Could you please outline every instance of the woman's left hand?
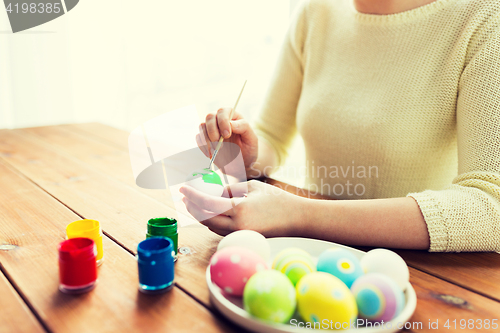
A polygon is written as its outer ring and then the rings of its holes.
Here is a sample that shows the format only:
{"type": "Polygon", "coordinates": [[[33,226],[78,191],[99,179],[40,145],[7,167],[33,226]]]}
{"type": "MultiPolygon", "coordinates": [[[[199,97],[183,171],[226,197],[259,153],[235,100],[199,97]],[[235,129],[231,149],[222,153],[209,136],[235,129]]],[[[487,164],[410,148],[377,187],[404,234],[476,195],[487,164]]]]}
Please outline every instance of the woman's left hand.
{"type": "Polygon", "coordinates": [[[277,187],[257,181],[252,180],[245,183],[241,183],[230,186],[233,198],[229,198],[227,187],[221,197],[210,196],[189,186],[181,187],[180,192],[186,196],[182,199],[191,215],[214,232],[220,235],[226,235],[234,231],[248,229],[262,233],[265,237],[282,236],[292,236],[299,233],[298,229],[303,223],[302,215],[305,211],[303,207],[305,199],[284,191],[277,187]]]}

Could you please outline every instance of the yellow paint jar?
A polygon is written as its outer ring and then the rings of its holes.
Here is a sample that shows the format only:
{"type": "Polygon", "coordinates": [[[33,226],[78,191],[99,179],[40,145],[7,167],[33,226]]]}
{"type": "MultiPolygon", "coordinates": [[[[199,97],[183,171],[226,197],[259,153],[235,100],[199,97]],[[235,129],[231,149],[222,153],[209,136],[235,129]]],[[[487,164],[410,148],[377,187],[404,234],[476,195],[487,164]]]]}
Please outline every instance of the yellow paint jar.
{"type": "Polygon", "coordinates": [[[75,238],[79,238],[79,237],[92,239],[95,243],[97,248],[97,252],[96,261],[99,266],[102,262],[103,256],[102,231],[100,227],[100,223],[98,221],[89,219],[83,219],[71,223],[66,226],[67,239],[75,238]]]}

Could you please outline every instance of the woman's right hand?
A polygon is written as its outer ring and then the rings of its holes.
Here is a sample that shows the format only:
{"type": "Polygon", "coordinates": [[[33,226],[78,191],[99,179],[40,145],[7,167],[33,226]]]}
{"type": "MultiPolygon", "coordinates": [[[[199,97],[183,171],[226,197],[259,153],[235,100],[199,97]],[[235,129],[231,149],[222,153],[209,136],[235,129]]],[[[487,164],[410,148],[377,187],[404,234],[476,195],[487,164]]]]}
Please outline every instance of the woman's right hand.
{"type": "MultiPolygon", "coordinates": [[[[246,119],[238,113],[234,113],[232,119],[229,119],[232,108],[221,108],[216,113],[207,115],[204,123],[200,124],[200,133],[196,137],[197,144],[207,157],[211,158],[214,150],[218,142],[221,135],[224,137],[224,142],[230,142],[238,145],[241,151],[244,163],[245,169],[248,172],[253,163],[257,162],[258,152],[258,140],[257,136],[246,119]]],[[[215,163],[218,164],[219,156],[218,153],[215,163]]]]}

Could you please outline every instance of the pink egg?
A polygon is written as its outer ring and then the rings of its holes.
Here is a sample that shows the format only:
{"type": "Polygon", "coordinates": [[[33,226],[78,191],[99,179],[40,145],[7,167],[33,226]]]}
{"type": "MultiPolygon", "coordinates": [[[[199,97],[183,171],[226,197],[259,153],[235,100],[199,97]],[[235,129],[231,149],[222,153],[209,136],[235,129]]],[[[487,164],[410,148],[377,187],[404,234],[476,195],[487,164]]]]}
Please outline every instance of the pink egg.
{"type": "Polygon", "coordinates": [[[251,276],[257,272],[268,268],[266,262],[255,252],[245,248],[235,247],[226,247],[215,253],[212,257],[210,263],[210,272],[212,281],[225,292],[234,296],[242,296],[245,285],[251,276]]]}

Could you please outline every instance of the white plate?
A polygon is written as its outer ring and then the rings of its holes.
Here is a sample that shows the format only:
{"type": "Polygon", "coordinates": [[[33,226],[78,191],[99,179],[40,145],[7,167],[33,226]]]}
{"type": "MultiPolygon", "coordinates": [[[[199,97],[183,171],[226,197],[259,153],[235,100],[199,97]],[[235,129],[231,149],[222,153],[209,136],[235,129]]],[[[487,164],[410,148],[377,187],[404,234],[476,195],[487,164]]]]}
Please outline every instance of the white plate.
{"type": "MultiPolygon", "coordinates": [[[[221,313],[234,323],[254,332],[267,332],[271,333],[278,332],[311,332],[311,329],[302,328],[289,324],[274,324],[262,321],[248,314],[243,308],[242,299],[238,297],[227,297],[223,296],[219,287],[212,283],[210,275],[210,267],[207,267],[206,274],[206,279],[209,289],[211,302],[221,313]]],[[[295,238],[280,237],[276,238],[268,238],[271,250],[271,258],[274,258],[281,250],[291,247],[298,247],[310,253],[314,260],[324,251],[332,247],[340,247],[350,251],[359,259],[366,253],[362,251],[335,243],[305,238],[295,238]]],[[[383,327],[367,327],[353,328],[343,332],[353,332],[353,331],[366,333],[385,332],[396,332],[400,330],[413,314],[416,308],[417,301],[415,291],[409,282],[405,291],[406,305],[400,314],[390,322],[385,322],[383,327]]],[[[294,316],[299,322],[301,317],[294,316]]]]}

